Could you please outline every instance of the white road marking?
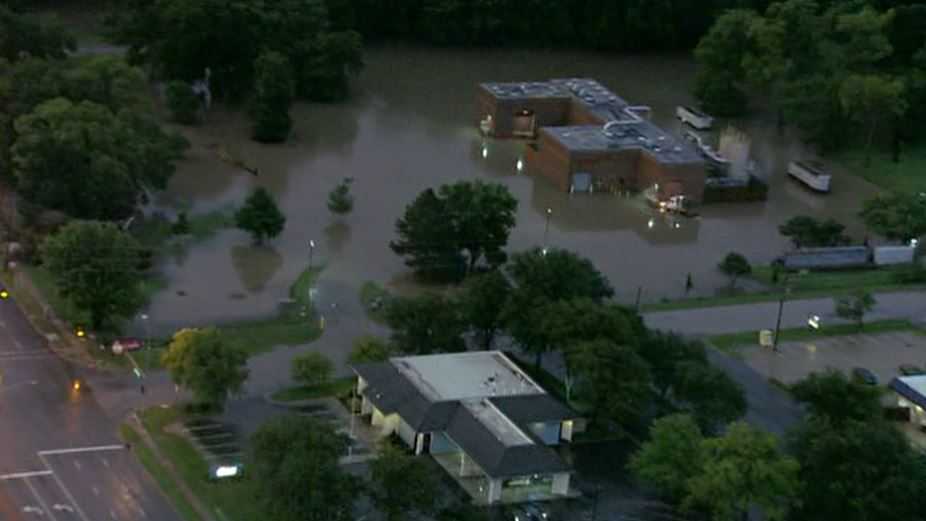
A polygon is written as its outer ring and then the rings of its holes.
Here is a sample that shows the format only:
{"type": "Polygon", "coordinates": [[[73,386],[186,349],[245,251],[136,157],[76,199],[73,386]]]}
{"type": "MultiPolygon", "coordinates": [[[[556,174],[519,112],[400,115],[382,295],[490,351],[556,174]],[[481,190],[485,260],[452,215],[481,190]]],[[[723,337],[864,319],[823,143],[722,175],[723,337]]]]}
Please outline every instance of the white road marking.
{"type": "MultiPolygon", "coordinates": [[[[82,510],[73,496],[61,480],[56,474],[52,473],[51,475],[59,487],[65,495],[66,499],[73,505],[81,521],[90,521],[89,519],[82,510]]],[[[38,454],[40,459],[46,467],[51,468],[51,467],[43,454],[40,451],[38,454]]]]}
{"type": "Polygon", "coordinates": [[[58,511],[63,511],[67,512],[72,513],[74,512],[74,508],[69,505],[58,504],[54,504],[52,507],[53,510],[58,511]]]}
{"type": "Polygon", "coordinates": [[[30,477],[34,477],[51,475],[53,472],[49,470],[44,470],[42,471],[37,471],[23,472],[0,475],[0,481],[8,480],[21,479],[25,479],[30,477]]]}
{"type": "Polygon", "coordinates": [[[52,520],[56,521],[54,514],[49,510],[47,505],[38,493],[35,488],[30,481],[26,478],[25,482],[27,486],[41,506],[43,511],[47,512],[52,520]]]}
{"type": "Polygon", "coordinates": [[[78,460],[74,460],[73,463],[75,467],[79,472],[82,468],[78,460]]]}
{"type": "Polygon", "coordinates": [[[36,513],[40,515],[40,516],[45,514],[44,513],[40,508],[29,505],[22,507],[22,512],[27,513],[36,513]]]}
{"type": "Polygon", "coordinates": [[[65,454],[70,454],[92,452],[124,450],[125,445],[103,445],[99,446],[95,446],[78,448],[58,449],[40,451],[38,452],[39,456],[45,456],[65,454]]]}

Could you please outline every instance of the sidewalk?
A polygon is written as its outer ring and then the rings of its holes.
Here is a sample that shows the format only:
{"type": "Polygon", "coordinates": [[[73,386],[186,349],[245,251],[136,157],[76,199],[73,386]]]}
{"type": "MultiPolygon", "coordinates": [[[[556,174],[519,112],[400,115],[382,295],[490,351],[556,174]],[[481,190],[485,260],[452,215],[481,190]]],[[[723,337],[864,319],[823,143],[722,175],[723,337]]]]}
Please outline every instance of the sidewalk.
{"type": "Polygon", "coordinates": [[[152,453],[159,463],[167,472],[187,501],[196,511],[201,518],[206,521],[216,521],[210,510],[204,506],[179,474],[171,461],[163,455],[157,444],[151,437],[146,428],[145,428],[137,414],[132,413],[131,419],[137,426],[129,426],[138,434],[145,445],[152,453]]]}
{"type": "MultiPolygon", "coordinates": [[[[647,327],[689,335],[714,335],[775,328],[779,305],[778,301],[747,304],[644,313],[643,317],[647,327]]],[[[866,321],[894,319],[906,319],[915,323],[926,324],[926,292],[905,292],[874,294],[878,304],[865,318],[866,321]]],[[[835,298],[818,298],[785,301],[781,321],[781,328],[806,327],[808,315],[819,315],[823,324],[848,323],[834,314],[835,298]]]]}

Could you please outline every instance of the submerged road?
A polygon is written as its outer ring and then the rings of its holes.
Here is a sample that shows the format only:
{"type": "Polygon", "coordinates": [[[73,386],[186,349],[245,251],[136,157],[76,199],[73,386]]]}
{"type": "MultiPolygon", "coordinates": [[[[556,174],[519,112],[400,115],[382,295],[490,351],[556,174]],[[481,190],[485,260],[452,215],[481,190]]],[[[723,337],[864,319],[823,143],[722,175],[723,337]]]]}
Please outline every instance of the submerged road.
{"type": "Polygon", "coordinates": [[[72,384],[76,376],[72,367],[49,350],[44,339],[35,332],[12,300],[0,301],[0,521],[179,521],[179,517],[130,451],[123,446],[115,434],[120,420],[106,416],[96,401],[92,389],[85,387],[75,391],[72,384]]]}

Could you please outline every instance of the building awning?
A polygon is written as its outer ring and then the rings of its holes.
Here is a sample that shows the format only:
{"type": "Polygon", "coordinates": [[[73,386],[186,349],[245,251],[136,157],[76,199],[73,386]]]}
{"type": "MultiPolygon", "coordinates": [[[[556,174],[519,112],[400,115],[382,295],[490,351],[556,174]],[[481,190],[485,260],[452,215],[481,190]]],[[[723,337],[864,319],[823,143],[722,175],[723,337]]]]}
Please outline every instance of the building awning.
{"type": "Polygon", "coordinates": [[[926,409],[926,375],[918,375],[920,376],[900,377],[894,377],[887,386],[909,401],[925,409],[926,409]]]}

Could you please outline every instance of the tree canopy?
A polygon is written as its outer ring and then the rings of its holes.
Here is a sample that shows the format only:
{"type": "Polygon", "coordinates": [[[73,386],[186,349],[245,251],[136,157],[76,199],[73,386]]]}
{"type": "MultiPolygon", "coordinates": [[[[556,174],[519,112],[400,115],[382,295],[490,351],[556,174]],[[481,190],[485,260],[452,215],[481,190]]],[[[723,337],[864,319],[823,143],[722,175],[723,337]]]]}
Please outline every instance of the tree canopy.
{"type": "Polygon", "coordinates": [[[386,320],[392,331],[391,342],[399,352],[410,354],[430,354],[448,352],[459,352],[465,350],[465,343],[462,336],[466,326],[455,303],[442,296],[431,294],[427,294],[419,297],[400,297],[391,299],[386,308],[386,320]]]}
{"type": "Polygon", "coordinates": [[[348,363],[355,364],[385,361],[395,353],[395,349],[384,339],[373,336],[363,336],[356,339],[348,356],[348,363]]]}
{"type": "Polygon", "coordinates": [[[259,187],[250,194],[245,203],[235,214],[235,220],[237,227],[250,233],[256,243],[260,244],[267,238],[272,238],[277,236],[282,232],[286,222],[286,218],[280,210],[271,194],[264,187],[259,187]]]}
{"type": "Polygon", "coordinates": [[[866,202],[862,211],[861,216],[869,228],[875,232],[893,240],[907,241],[926,236],[926,195],[919,193],[902,194],[897,192],[877,197],[866,202]]]}
{"type": "Polygon", "coordinates": [[[881,391],[875,386],[871,386],[846,377],[844,373],[832,369],[823,373],[813,373],[800,381],[792,385],[790,390],[792,395],[796,400],[805,404],[814,417],[839,425],[849,421],[867,422],[879,419],[881,412],[881,391]]]}
{"type": "Polygon", "coordinates": [[[576,399],[591,406],[592,413],[596,418],[611,421],[625,426],[638,420],[648,405],[651,397],[651,380],[649,370],[645,362],[632,347],[619,344],[614,340],[600,338],[595,340],[578,343],[571,348],[570,353],[571,365],[576,375],[575,393],[576,399]]]}
{"type": "Polygon", "coordinates": [[[131,316],[142,303],[141,287],[142,276],[139,269],[142,259],[142,247],[135,239],[110,223],[72,221],[46,240],[41,249],[41,257],[45,266],[52,275],[59,292],[81,310],[88,312],[94,329],[98,329],[111,319],[131,316]]]}
{"type": "Polygon", "coordinates": [[[351,212],[353,208],[354,202],[353,196],[350,192],[350,187],[354,179],[349,177],[342,180],[329,194],[327,204],[329,211],[337,215],[345,215],[351,212]]]}
{"type": "Polygon", "coordinates": [[[332,31],[325,0],[279,0],[272,2],[253,0],[230,2],[222,0],[131,0],[120,4],[109,19],[112,37],[115,42],[129,46],[128,56],[132,63],[150,63],[160,78],[190,81],[203,78],[207,67],[211,72],[211,87],[217,95],[240,98],[252,88],[256,76],[255,61],[265,51],[278,52],[291,63],[294,72],[295,92],[301,98],[319,101],[339,100],[347,96],[348,77],[362,66],[361,36],[352,30],[332,31]]]}
{"type": "Polygon", "coordinates": [[[175,333],[162,360],[175,383],[190,390],[198,404],[211,408],[222,409],[229,394],[240,391],[248,375],[247,363],[247,353],[226,342],[218,331],[213,328],[207,329],[184,329],[175,333]]]}
{"type": "Polygon", "coordinates": [[[512,287],[501,270],[493,270],[473,277],[466,282],[464,290],[459,299],[459,303],[464,321],[474,332],[478,343],[484,349],[491,349],[497,333],[504,327],[504,323],[502,314],[512,287]]]}
{"type": "Polygon", "coordinates": [[[270,51],[261,54],[254,63],[255,75],[254,98],[251,109],[251,115],[254,122],[252,136],[254,140],[264,143],[275,143],[284,142],[289,136],[292,126],[292,121],[289,112],[293,96],[294,82],[292,68],[287,58],[281,53],[270,51]]]}
{"type": "Polygon", "coordinates": [[[292,360],[291,371],[291,375],[294,381],[306,386],[316,386],[323,385],[329,382],[334,371],[334,364],[328,357],[321,353],[317,352],[308,352],[304,354],[296,357],[292,360]]]}
{"type": "Polygon", "coordinates": [[[7,5],[0,5],[0,58],[10,61],[15,61],[24,55],[39,58],[64,58],[68,51],[76,50],[76,42],[73,36],[66,31],[63,25],[56,21],[50,22],[42,22],[37,18],[29,15],[16,12],[7,5]]]}
{"type": "Polygon", "coordinates": [[[405,453],[398,448],[387,443],[382,446],[377,458],[370,462],[371,476],[371,496],[378,509],[385,514],[386,521],[403,521],[413,512],[428,515],[435,509],[438,493],[437,485],[439,480],[433,474],[428,466],[420,459],[405,453]]]}
{"type": "Polygon", "coordinates": [[[802,215],[794,217],[782,224],[778,228],[781,235],[789,238],[795,248],[830,247],[846,245],[851,241],[844,234],[845,226],[833,219],[828,219],[824,221],[820,221],[812,217],[802,215]]]}
{"type": "Polygon", "coordinates": [[[17,136],[11,151],[20,193],[29,201],[44,207],[59,210],[78,218],[108,220],[125,218],[133,212],[145,188],[164,188],[185,146],[185,141],[176,136],[164,134],[155,122],[142,115],[128,111],[115,114],[106,107],[89,101],[74,103],[62,97],[41,104],[32,113],[19,117],[14,124],[17,136]]]}
{"type": "Polygon", "coordinates": [[[730,278],[730,287],[734,288],[738,278],[744,275],[748,275],[752,270],[751,266],[746,258],[742,255],[736,252],[729,252],[718,265],[718,269],[723,273],[730,278]]]}
{"type": "Polygon", "coordinates": [[[471,273],[482,260],[491,268],[504,264],[507,256],[504,251],[510,231],[514,227],[517,201],[504,185],[479,181],[462,181],[442,186],[435,192],[431,189],[425,190],[411,203],[396,224],[398,239],[389,243],[394,252],[406,258],[406,264],[422,277],[442,281],[458,280],[471,273]]]}
{"type": "Polygon", "coordinates": [[[705,455],[703,444],[704,438],[697,424],[690,415],[676,414],[656,419],[650,427],[650,437],[631,458],[628,467],[639,480],[655,488],[661,494],[675,503],[681,502],[687,494],[689,481],[701,471],[705,455]]]}
{"type": "Polygon", "coordinates": [[[360,488],[359,480],[347,473],[339,463],[339,457],[346,453],[348,441],[343,435],[336,433],[331,424],[303,415],[288,415],[274,418],[265,423],[251,436],[247,454],[248,470],[262,512],[268,517],[278,521],[348,521],[354,519],[352,504],[360,488]]]}

